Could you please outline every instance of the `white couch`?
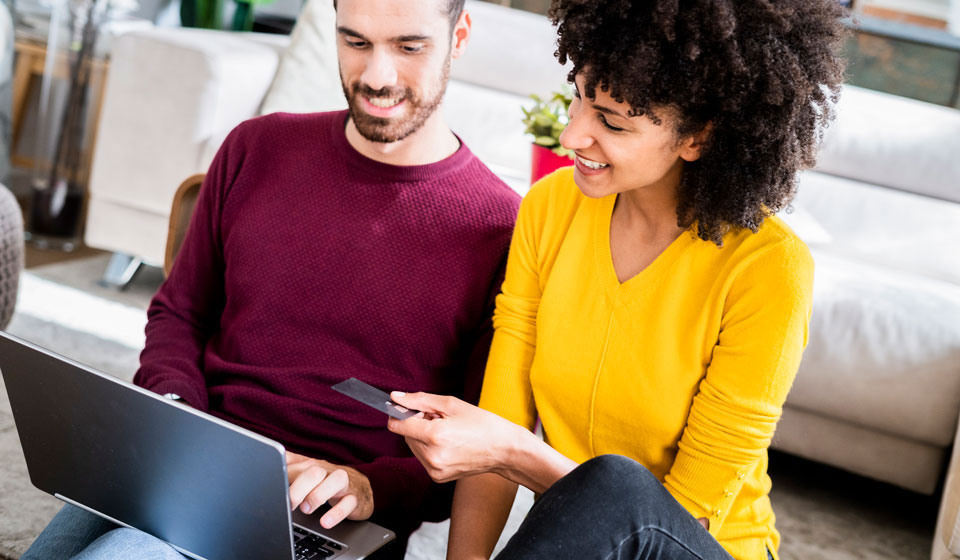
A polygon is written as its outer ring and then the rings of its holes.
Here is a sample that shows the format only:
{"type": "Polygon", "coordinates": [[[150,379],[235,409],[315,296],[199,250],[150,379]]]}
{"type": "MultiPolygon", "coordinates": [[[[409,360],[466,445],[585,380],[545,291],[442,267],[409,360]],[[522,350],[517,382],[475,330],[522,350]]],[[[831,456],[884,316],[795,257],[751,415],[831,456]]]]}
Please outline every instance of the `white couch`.
{"type": "MultiPolygon", "coordinates": [[[[795,213],[783,215],[810,245],[817,263],[815,301],[809,345],[774,442],[776,448],[922,492],[932,493],[943,470],[960,409],[960,255],[953,241],[960,238],[960,112],[849,86],[840,105],[838,121],[829,129],[817,170],[803,173],[795,213]]],[[[139,257],[154,265],[162,262],[171,200],[180,180],[205,169],[224,136],[239,122],[254,115],[276,69],[287,38],[181,29],[156,29],[126,34],[116,41],[94,158],[86,239],[89,245],[139,257]]],[[[470,0],[475,32],[465,57],[455,62],[444,110],[452,127],[492,169],[522,193],[526,189],[530,149],[521,124],[519,107],[529,92],[547,93],[565,82],[565,71],[552,58],[554,31],[544,17],[470,0]]]]}

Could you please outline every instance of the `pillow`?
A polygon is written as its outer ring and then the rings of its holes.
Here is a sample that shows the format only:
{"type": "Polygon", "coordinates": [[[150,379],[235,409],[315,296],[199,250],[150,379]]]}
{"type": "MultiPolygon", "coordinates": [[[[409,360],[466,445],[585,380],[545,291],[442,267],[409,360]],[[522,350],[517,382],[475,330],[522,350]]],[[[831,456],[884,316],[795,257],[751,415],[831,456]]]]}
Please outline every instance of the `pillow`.
{"type": "Polygon", "coordinates": [[[303,9],[291,34],[290,44],[281,57],[276,75],[261,105],[260,115],[276,112],[306,113],[345,109],[347,105],[342,90],[339,72],[336,45],[336,13],[331,0],[308,0],[303,9]]]}

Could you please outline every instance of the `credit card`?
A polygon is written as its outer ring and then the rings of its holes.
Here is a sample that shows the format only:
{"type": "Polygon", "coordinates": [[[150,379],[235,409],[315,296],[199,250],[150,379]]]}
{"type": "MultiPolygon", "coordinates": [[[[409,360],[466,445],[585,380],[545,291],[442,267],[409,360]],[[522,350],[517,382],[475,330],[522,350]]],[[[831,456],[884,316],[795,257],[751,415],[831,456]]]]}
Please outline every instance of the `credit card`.
{"type": "Polygon", "coordinates": [[[333,389],[343,394],[399,420],[404,420],[415,415],[419,412],[410,410],[392,401],[389,394],[355,378],[352,378],[332,386],[333,389]]]}

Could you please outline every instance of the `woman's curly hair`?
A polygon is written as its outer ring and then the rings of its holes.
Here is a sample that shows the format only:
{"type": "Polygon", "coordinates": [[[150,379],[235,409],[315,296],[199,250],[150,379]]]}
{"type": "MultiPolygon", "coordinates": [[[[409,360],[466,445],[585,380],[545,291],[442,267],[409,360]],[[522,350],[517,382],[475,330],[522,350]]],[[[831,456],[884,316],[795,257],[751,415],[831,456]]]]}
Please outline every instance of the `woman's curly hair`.
{"type": "Polygon", "coordinates": [[[813,165],[821,133],[832,116],[845,66],[839,53],[845,34],[841,19],[846,13],[837,0],[553,0],[549,15],[558,28],[557,56],[561,63],[572,62],[569,81],[582,72],[585,86],[582,94],[591,97],[597,87],[631,107],[631,116],[646,114],[659,124],[658,109],[671,108],[677,115],[677,140],[699,132],[710,122],[711,128],[699,160],[685,165],[679,189],[678,219],[681,226],[697,222],[699,237],[721,245],[723,235],[732,229],[747,228],[756,232],[765,218],[788,205],[796,190],[796,171],[813,165]]]}

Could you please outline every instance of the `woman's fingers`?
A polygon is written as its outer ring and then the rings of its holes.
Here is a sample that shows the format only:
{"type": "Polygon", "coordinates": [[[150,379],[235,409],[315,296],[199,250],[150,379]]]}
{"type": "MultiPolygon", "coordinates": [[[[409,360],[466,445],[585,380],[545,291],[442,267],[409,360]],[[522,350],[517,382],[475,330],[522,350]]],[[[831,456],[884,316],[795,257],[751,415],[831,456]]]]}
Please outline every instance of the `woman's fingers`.
{"type": "Polygon", "coordinates": [[[413,410],[442,415],[454,407],[458,400],[453,397],[421,392],[415,393],[406,393],[398,391],[391,392],[391,399],[396,403],[413,410]]]}

